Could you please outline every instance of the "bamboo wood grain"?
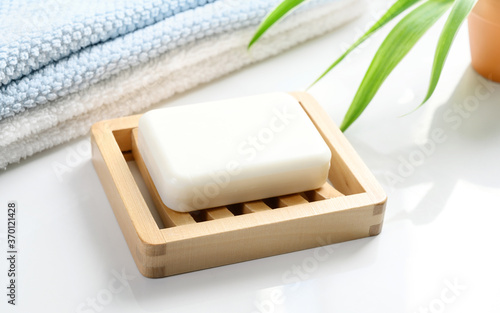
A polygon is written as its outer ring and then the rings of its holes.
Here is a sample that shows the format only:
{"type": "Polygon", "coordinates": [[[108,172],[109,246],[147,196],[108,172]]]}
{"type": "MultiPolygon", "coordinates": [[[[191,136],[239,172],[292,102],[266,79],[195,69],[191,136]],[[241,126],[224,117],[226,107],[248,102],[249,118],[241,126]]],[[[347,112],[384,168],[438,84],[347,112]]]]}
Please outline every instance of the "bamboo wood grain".
{"type": "Polygon", "coordinates": [[[258,200],[257,201],[247,202],[243,204],[243,213],[255,213],[259,212],[268,211],[272,209],[263,202],[264,201],[258,200]]]}
{"type": "Polygon", "coordinates": [[[332,187],[329,183],[325,183],[323,186],[318,189],[306,192],[305,194],[310,201],[316,201],[334,198],[337,197],[343,196],[343,194],[332,187]]]}
{"type": "Polygon", "coordinates": [[[233,217],[234,215],[226,208],[228,207],[221,207],[217,208],[214,208],[205,210],[206,212],[206,219],[209,220],[223,219],[224,218],[233,217]]]}
{"type": "Polygon", "coordinates": [[[342,134],[312,97],[304,93],[293,93],[315,125],[332,152],[331,167],[329,178],[333,185],[325,184],[321,188],[303,193],[244,203],[240,205],[199,211],[197,216],[202,218],[195,220],[191,214],[172,211],[159,202],[159,195],[137,151],[134,135],[140,115],[100,122],[93,126],[91,132],[94,165],[133,257],[141,273],[148,277],[161,277],[315,247],[325,246],[334,243],[376,235],[381,231],[385,208],[386,197],[381,187],[342,134]],[[135,160],[155,202],[156,208],[148,208],[126,162],[135,160]],[[157,209],[168,227],[160,229],[149,211],[157,209]]]}
{"type": "Polygon", "coordinates": [[[278,198],[278,206],[281,207],[295,206],[294,205],[309,203],[307,200],[300,195],[298,194],[291,194],[293,195],[282,196],[278,198]]]}

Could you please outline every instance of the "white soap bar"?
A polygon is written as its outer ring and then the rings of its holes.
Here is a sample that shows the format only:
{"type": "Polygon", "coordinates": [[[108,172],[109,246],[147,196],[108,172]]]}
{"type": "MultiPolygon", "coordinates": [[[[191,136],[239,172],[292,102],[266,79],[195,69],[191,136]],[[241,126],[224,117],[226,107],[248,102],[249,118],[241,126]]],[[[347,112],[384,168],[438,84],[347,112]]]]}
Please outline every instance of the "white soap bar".
{"type": "Polygon", "coordinates": [[[316,128],[295,98],[285,93],[272,93],[257,96],[160,109],[148,112],[140,118],[138,134],[138,147],[155,185],[165,205],[173,210],[184,212],[238,203],[310,190],[318,188],[326,181],[330,165],[331,152],[316,128]]]}

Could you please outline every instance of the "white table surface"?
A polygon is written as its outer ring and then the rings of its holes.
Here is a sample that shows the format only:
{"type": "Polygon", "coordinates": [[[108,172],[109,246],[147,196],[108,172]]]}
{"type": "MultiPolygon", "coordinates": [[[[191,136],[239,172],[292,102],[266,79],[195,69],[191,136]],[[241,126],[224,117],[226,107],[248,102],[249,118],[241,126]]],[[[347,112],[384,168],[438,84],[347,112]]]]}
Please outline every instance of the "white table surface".
{"type": "MultiPolygon", "coordinates": [[[[425,94],[439,28],[432,28],[388,79],[364,114],[345,134],[385,189],[389,198],[382,232],[379,236],[329,246],[331,254],[311,268],[308,263],[314,255],[313,249],[160,279],[143,278],[138,272],[90,159],[90,146],[88,136],[39,154],[0,173],[0,256],[0,312],[332,312],[498,312],[500,308],[500,256],[499,252],[500,197],[500,85],[483,81],[471,68],[467,29],[464,25],[454,44],[437,90],[432,99],[415,113],[402,117],[418,105],[425,94]],[[6,206],[11,199],[18,202],[18,306],[7,305],[6,206]],[[298,269],[296,283],[284,278],[298,269]]],[[[161,106],[176,105],[275,91],[302,90],[372,22],[376,10],[372,8],[364,17],[321,38],[308,42],[285,53],[165,101],[161,106]]],[[[333,72],[310,90],[335,122],[339,125],[376,48],[389,29],[385,30],[360,48],[333,72]]],[[[387,7],[379,2],[372,7],[387,7]]]]}

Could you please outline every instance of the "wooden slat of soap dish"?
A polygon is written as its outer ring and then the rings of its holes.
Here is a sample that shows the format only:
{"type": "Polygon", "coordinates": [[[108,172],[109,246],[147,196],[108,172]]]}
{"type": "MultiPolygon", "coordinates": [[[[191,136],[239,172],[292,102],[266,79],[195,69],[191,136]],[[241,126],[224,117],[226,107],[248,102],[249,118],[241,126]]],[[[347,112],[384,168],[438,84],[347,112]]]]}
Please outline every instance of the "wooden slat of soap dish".
{"type": "Polygon", "coordinates": [[[278,197],[278,203],[279,207],[286,207],[301,204],[309,203],[306,199],[299,194],[294,194],[290,195],[278,197]]]}
{"type": "Polygon", "coordinates": [[[229,211],[227,207],[220,207],[218,208],[207,209],[206,212],[206,216],[207,220],[213,220],[231,217],[234,217],[234,215],[229,211]]]}
{"type": "Polygon", "coordinates": [[[271,210],[271,208],[265,204],[262,200],[256,200],[258,201],[247,202],[243,204],[243,213],[254,213],[266,211],[271,210]]]}
{"type": "Polygon", "coordinates": [[[134,137],[140,115],[100,122],[92,126],[92,160],[140,273],[148,277],[161,277],[324,245],[376,235],[381,231],[386,200],[385,194],[378,183],[342,134],[312,97],[305,93],[293,93],[320,133],[332,152],[331,167],[328,178],[331,183],[326,183],[319,189],[296,194],[248,202],[240,204],[188,213],[181,213],[170,210],[163,204],[138,152],[134,137]],[[136,162],[157,208],[148,207],[126,162],[136,162]],[[157,210],[164,221],[165,228],[159,226],[151,215],[151,210],[157,210]]]}
{"type": "Polygon", "coordinates": [[[337,197],[343,196],[343,194],[334,188],[328,183],[326,183],[320,188],[312,191],[308,191],[305,193],[308,198],[312,201],[316,201],[334,198],[337,197]]]}

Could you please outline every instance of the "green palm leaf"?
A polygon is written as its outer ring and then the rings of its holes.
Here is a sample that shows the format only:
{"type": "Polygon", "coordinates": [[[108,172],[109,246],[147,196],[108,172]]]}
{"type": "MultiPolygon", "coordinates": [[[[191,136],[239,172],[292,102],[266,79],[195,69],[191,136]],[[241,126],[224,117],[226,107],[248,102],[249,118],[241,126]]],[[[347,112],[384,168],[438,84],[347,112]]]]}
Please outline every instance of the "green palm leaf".
{"type": "Polygon", "coordinates": [[[478,0],[456,0],[441,33],[436,50],[431,74],[431,78],[427,93],[425,98],[421,104],[417,108],[423,105],[432,95],[437,85],[449,51],[452,43],[461,25],[468,15],[477,1],[478,0]]]}
{"type": "Polygon", "coordinates": [[[320,80],[330,71],[338,64],[351,52],[362,43],[378,30],[410,7],[421,0],[399,0],[393,4],[383,16],[364,34],[353,44],[336,60],[308,87],[308,89],[318,82],[320,80]]]}
{"type": "Polygon", "coordinates": [[[284,0],[270,13],[260,25],[253,37],[248,45],[248,49],[268,30],[271,26],[285,15],[291,10],[306,0],[284,0]]]}
{"type": "Polygon", "coordinates": [[[393,28],[379,48],[367,71],[351,105],[348,110],[340,127],[343,132],[358,118],[376,94],[382,84],[395,67],[400,62],[423,35],[450,7],[453,3],[453,0],[428,0],[407,15],[393,28]]]}

